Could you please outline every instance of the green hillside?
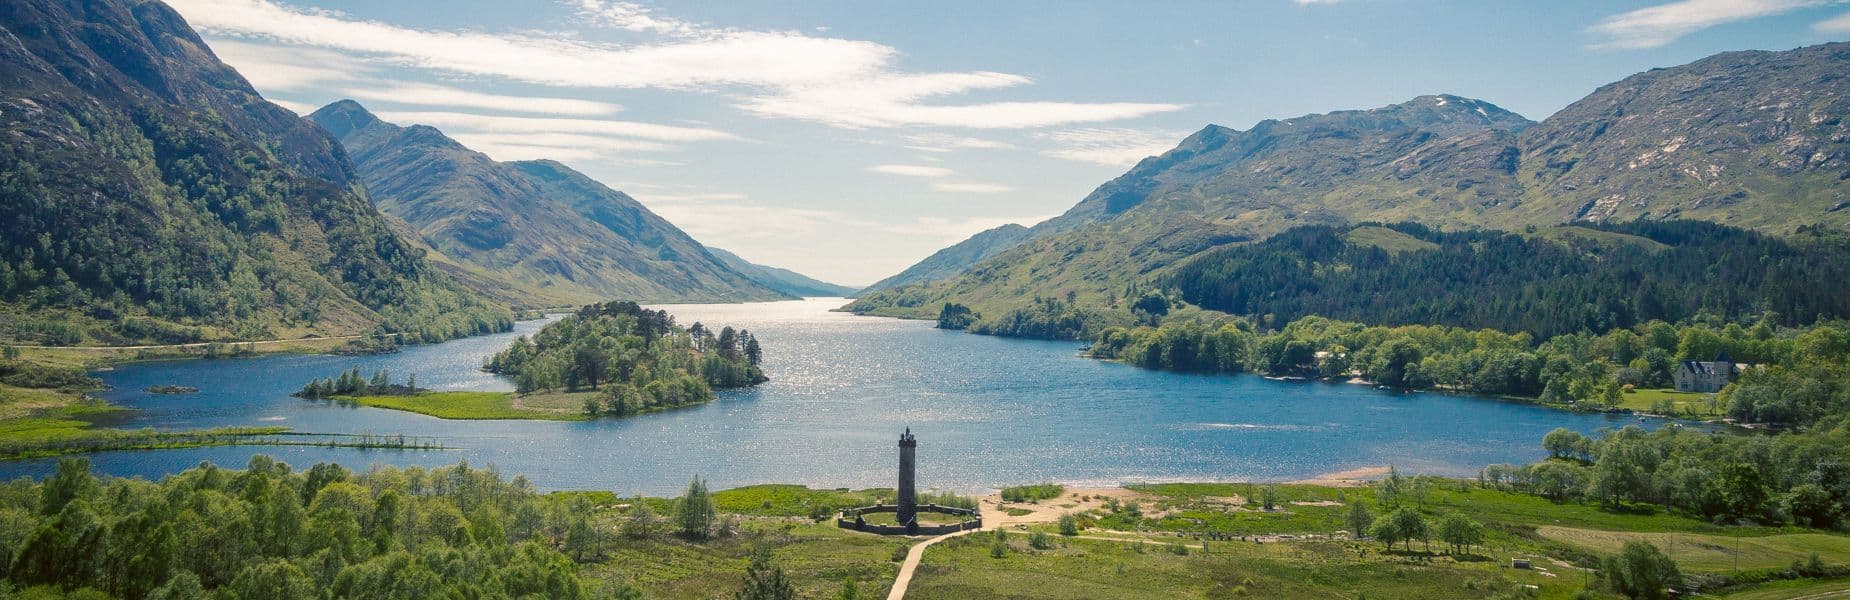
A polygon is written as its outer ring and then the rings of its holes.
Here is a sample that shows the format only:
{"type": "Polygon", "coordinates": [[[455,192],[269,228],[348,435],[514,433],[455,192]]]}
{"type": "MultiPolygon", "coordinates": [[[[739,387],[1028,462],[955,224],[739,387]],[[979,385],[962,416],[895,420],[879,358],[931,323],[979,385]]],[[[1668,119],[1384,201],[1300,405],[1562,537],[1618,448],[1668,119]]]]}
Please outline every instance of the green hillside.
{"type": "Polygon", "coordinates": [[[653,302],[762,300],[788,297],[736,272],[682,231],[632,199],[552,160],[501,163],[466,147],[433,128],[420,125],[402,127],[378,119],[355,101],[345,100],[328,105],[308,117],[341,140],[381,211],[402,220],[466,281],[483,281],[482,288],[513,287],[518,293],[575,302],[621,297],[653,302]]]}
{"type": "Polygon", "coordinates": [[[46,344],[179,342],[350,334],[381,330],[431,340],[506,328],[511,314],[461,290],[393,232],[370,201],[342,150],[323,130],[259,96],[238,73],[219,61],[178,15],[160,3],[107,1],[80,3],[9,3],[0,15],[0,80],[7,81],[0,103],[0,310],[0,338],[46,344]]]}
{"type": "Polygon", "coordinates": [[[1065,214],[1033,228],[1026,240],[966,269],[958,277],[865,293],[848,309],[862,313],[924,318],[935,316],[945,302],[959,303],[991,316],[1033,305],[1037,298],[1064,298],[1129,319],[1124,301],[1177,261],[1218,245],[1260,240],[1295,226],[1407,221],[1438,227],[1508,229],[1641,218],[1711,220],[1783,235],[1809,223],[1840,231],[1850,227],[1842,175],[1850,164],[1850,125],[1837,116],[1849,112],[1850,81],[1833,75],[1850,67],[1850,45],[1839,42],[1784,52],[1731,52],[1675,68],[1650,71],[1602,88],[1539,124],[1480,101],[1439,94],[1367,111],[1345,111],[1260,123],[1244,132],[1212,125],[1100,187],[1065,214]]]}

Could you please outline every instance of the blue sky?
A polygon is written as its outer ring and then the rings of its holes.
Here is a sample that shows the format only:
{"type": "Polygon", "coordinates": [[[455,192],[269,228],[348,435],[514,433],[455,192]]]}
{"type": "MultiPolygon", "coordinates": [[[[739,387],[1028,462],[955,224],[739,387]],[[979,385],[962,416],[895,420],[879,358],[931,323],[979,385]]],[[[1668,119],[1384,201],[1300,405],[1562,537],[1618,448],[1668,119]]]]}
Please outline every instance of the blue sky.
{"type": "Polygon", "coordinates": [[[871,283],[979,230],[1010,222],[1032,223],[1064,211],[1096,186],[1209,123],[1244,129],[1263,119],[1386,105],[1435,92],[1479,98],[1539,120],[1604,84],[1652,67],[1672,66],[1731,49],[1783,49],[1850,38],[1850,0],[1537,1],[1263,0],[1204,2],[691,2],[407,0],[168,0],[266,96],[302,113],[341,98],[355,98],[391,122],[430,124],[500,160],[555,158],[629,194],[711,246],[846,285],[871,283]]]}

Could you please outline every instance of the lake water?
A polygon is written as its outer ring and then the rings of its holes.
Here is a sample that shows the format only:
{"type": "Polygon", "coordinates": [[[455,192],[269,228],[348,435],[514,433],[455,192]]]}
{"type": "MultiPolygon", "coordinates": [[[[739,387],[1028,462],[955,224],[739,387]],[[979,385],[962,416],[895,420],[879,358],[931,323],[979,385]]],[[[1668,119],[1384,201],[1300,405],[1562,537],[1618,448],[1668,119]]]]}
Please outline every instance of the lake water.
{"type": "MultiPolygon", "coordinates": [[[[97,453],[90,456],[101,473],[156,478],[207,461],[242,467],[253,453],[271,454],[300,468],[328,460],[361,470],[376,464],[437,466],[463,461],[525,475],[543,489],[594,489],[673,496],[697,473],[717,489],[760,483],[797,483],[820,487],[891,487],[895,476],[897,436],[908,425],[918,437],[921,486],[970,491],[1041,480],[1094,485],[1152,481],[1287,480],[1393,463],[1405,471],[1462,476],[1490,463],[1540,459],[1540,437],[1558,426],[1585,432],[1637,422],[1634,418],[1570,413],[1473,397],[1393,393],[1361,385],[1274,381],[1252,376],[1215,376],[1166,373],[1080,358],[1077,343],[1005,339],[938,330],[928,323],[830,313],[840,298],[769,303],[665,306],[681,321],[749,328],[763,343],[768,384],[723,392],[710,404],[632,418],[576,422],[443,420],[405,412],[306,401],[288,396],[309,380],[358,366],[366,373],[389,368],[397,379],[415,372],[420,386],[438,389],[509,390],[508,382],[479,371],[483,359],[541,323],[520,322],[514,332],[409,348],[397,354],[358,357],[310,355],[136,363],[95,374],[114,388],[102,396],[137,410],[121,427],[169,429],[277,425],[301,432],[400,434],[431,437],[453,449],[418,451],[253,446],[97,453]],[[141,391],[158,383],[198,387],[196,395],[158,395],[141,391]]],[[[43,476],[53,460],[0,462],[0,477],[43,476]]]]}

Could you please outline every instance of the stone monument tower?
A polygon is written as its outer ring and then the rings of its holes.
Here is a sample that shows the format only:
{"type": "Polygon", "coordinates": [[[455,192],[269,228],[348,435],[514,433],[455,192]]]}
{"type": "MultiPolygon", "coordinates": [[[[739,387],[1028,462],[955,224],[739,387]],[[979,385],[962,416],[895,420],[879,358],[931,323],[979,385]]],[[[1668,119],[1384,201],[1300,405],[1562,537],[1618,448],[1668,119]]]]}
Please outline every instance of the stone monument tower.
{"type": "Polygon", "coordinates": [[[917,443],[908,426],[898,442],[900,453],[897,508],[896,521],[902,525],[911,525],[915,523],[917,510],[915,484],[915,458],[917,443]]]}

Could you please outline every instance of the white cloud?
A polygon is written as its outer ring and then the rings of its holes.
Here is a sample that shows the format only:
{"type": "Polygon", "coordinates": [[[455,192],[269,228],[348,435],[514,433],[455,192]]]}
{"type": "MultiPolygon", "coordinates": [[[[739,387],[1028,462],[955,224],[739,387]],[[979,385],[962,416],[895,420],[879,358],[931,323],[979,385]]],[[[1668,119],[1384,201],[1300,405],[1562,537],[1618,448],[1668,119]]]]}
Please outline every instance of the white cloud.
{"type": "Polygon", "coordinates": [[[385,111],[377,114],[381,119],[403,125],[414,124],[430,125],[448,132],[452,128],[460,132],[519,134],[553,133],[564,134],[601,134],[671,142],[687,142],[741,139],[729,133],[709,128],[683,127],[628,121],[608,120],[501,116],[454,112],[385,111]]]}
{"type": "Polygon", "coordinates": [[[1836,17],[1816,23],[1812,26],[1813,30],[1822,33],[1850,33],[1850,13],[1846,13],[1836,17]]]}
{"type": "Polygon", "coordinates": [[[310,114],[318,108],[309,104],[278,99],[270,98],[265,98],[270,102],[303,116],[310,114]]]}
{"type": "Polygon", "coordinates": [[[987,183],[966,182],[960,183],[942,182],[931,185],[933,189],[939,191],[961,193],[1002,193],[1014,191],[1016,189],[1006,185],[987,183]]]}
{"type": "Polygon", "coordinates": [[[870,42],[811,37],[785,32],[734,32],[703,40],[624,46],[586,42],[562,35],[496,34],[468,31],[420,30],[378,22],[350,19],[330,12],[296,10],[268,0],[173,0],[168,3],[183,14],[192,25],[207,32],[265,38],[289,43],[360,53],[407,66],[550,85],[590,87],[658,87],[681,88],[717,84],[786,85],[827,81],[874,71],[891,58],[894,49],[870,42]]]}
{"type": "Polygon", "coordinates": [[[564,151],[588,152],[595,156],[601,153],[646,152],[659,152],[675,150],[676,146],[653,141],[563,133],[464,133],[455,133],[450,136],[465,145],[501,160],[524,160],[529,158],[507,158],[489,149],[511,147],[552,148],[564,151]]]}
{"type": "Polygon", "coordinates": [[[374,70],[373,66],[340,53],[310,48],[292,48],[268,44],[258,44],[229,40],[215,40],[210,43],[211,51],[224,62],[234,67],[256,88],[269,91],[314,89],[324,87],[327,83],[359,80],[374,70]]]}
{"type": "Polygon", "coordinates": [[[610,103],[570,98],[515,96],[483,93],[453,87],[425,84],[397,84],[369,81],[364,84],[347,87],[343,92],[353,98],[399,104],[427,106],[473,108],[502,111],[574,116],[592,116],[612,114],[620,111],[623,107],[610,103]]]}
{"type": "Polygon", "coordinates": [[[1024,85],[1031,81],[1018,75],[990,72],[899,74],[889,73],[804,86],[789,86],[779,93],[746,99],[740,107],[761,115],[799,119],[848,128],[875,128],[913,126],[961,127],[987,129],[1014,129],[1134,118],[1186,108],[1181,104],[1143,103],[1000,102],[962,105],[937,105],[918,102],[927,98],[1024,85]]]}
{"type": "Polygon", "coordinates": [[[654,193],[646,194],[646,200],[652,203],[661,203],[668,204],[691,203],[732,202],[748,200],[748,195],[742,193],[720,192],[704,192],[702,193],[670,194],[662,193],[654,193]]]}
{"type": "Polygon", "coordinates": [[[1052,147],[1042,151],[1043,155],[1061,159],[1110,166],[1130,166],[1147,157],[1158,155],[1173,149],[1186,134],[1181,132],[1116,128],[1081,128],[1039,133],[1034,137],[1053,143],[1052,147]]]}
{"type": "Polygon", "coordinates": [[[875,173],[913,177],[941,177],[953,175],[955,172],[948,168],[918,165],[885,164],[868,167],[867,171],[875,173]]]}
{"type": "Polygon", "coordinates": [[[979,138],[957,136],[939,133],[919,133],[902,136],[907,148],[924,152],[945,153],[965,149],[1013,149],[1013,145],[1003,142],[979,138]]]}
{"type": "MultiPolygon", "coordinates": [[[[1185,108],[1179,104],[1118,102],[1100,103],[1037,101],[952,105],[920,103],[925,99],[1028,84],[1026,76],[990,72],[903,73],[893,66],[898,50],[875,42],[811,36],[801,32],[718,29],[661,16],[633,2],[579,0],[577,10],[595,23],[666,38],[652,42],[623,45],[589,42],[564,34],[424,30],[349,18],[333,12],[294,9],[270,0],[170,0],[192,25],[208,33],[262,39],[343,52],[395,65],[553,86],[706,90],[723,85],[752,88],[739,103],[743,109],[759,115],[806,120],[849,128],[928,126],[987,128],[1024,128],[1133,118],[1185,108]]],[[[300,72],[256,76],[302,84],[328,73],[300,72]]]]}
{"type": "Polygon", "coordinates": [[[634,2],[598,0],[579,0],[578,5],[579,13],[602,25],[635,32],[649,32],[684,37],[701,37],[704,28],[697,24],[673,18],[656,15],[653,9],[634,2]]]}
{"type": "Polygon", "coordinates": [[[255,87],[267,91],[324,90],[338,85],[347,96],[364,100],[409,105],[454,107],[573,116],[593,116],[617,113],[622,107],[616,104],[578,99],[488,94],[449,86],[392,81],[379,78],[376,66],[339,52],[304,47],[215,39],[209,46],[220,59],[237,69],[255,87]]]}
{"type": "Polygon", "coordinates": [[[1686,35],[1714,26],[1786,13],[1798,9],[1840,3],[1845,0],[1682,0],[1613,15],[1588,30],[1604,39],[1591,47],[1602,49],[1640,49],[1664,46],[1686,35]]]}

